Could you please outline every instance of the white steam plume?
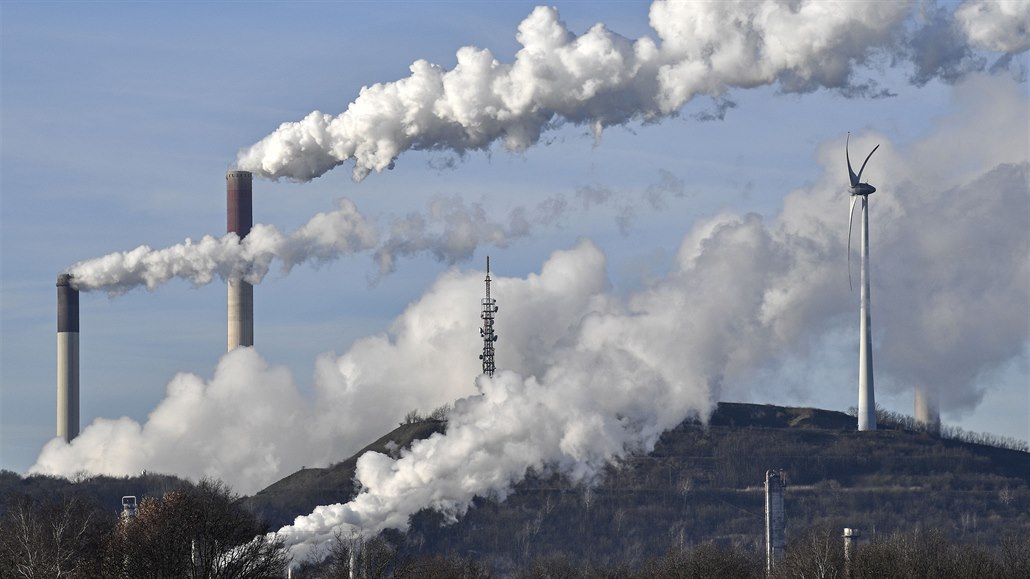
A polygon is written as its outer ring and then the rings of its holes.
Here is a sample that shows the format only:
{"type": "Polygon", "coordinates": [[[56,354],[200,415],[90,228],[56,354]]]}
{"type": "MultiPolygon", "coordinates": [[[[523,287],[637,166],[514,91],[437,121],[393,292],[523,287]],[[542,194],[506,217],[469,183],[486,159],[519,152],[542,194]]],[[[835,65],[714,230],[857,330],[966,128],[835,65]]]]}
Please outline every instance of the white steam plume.
{"type": "Polygon", "coordinates": [[[235,232],[216,238],[209,235],[196,242],[190,240],[164,249],[154,249],[145,245],[77,263],[68,268],[76,288],[82,291],[106,290],[113,297],[143,286],[152,291],[173,279],[184,279],[200,287],[216,279],[239,277],[253,284],[260,283],[267,274],[273,261],[278,260],[286,274],[296,265],[308,262],[325,262],[365,251],[371,251],[380,276],[394,272],[398,259],[424,253],[450,265],[469,259],[477,248],[485,246],[504,248],[516,240],[528,236],[534,227],[557,227],[572,211],[582,214],[613,201],[618,203],[616,221],[625,234],[638,210],[631,196],[638,195],[654,210],[665,209],[668,195],[683,198],[683,182],[668,172],[660,171],[660,180],[640,192],[611,190],[600,186],[582,187],[575,193],[581,202],[581,209],[572,208],[561,193],[541,202],[534,208],[516,206],[501,220],[492,218],[481,203],[463,201],[459,196],[438,197],[428,201],[426,210],[392,220],[388,228],[369,221],[350,200],[340,199],[336,210],[317,214],[296,231],[284,236],[272,225],[256,224],[241,243],[235,232]],[[389,235],[380,242],[382,229],[388,229],[389,235]]]}
{"type": "Polygon", "coordinates": [[[466,202],[458,196],[448,197],[439,197],[430,201],[428,211],[424,213],[411,213],[403,218],[394,220],[390,227],[390,236],[375,250],[374,258],[381,274],[394,272],[398,257],[408,257],[423,252],[431,253],[437,260],[452,264],[470,258],[478,247],[488,244],[500,248],[506,247],[514,240],[528,235],[531,227],[523,209],[514,210],[509,215],[506,223],[492,219],[481,204],[466,202]]]}
{"type": "Polygon", "coordinates": [[[351,201],[342,198],[334,211],[317,214],[290,235],[283,235],[272,225],[256,224],[241,242],[234,232],[218,238],[208,235],[195,243],[188,238],[184,243],[157,250],[144,245],[129,251],[117,252],[75,264],[66,271],[72,274],[73,285],[81,291],[106,290],[113,296],[140,287],[152,290],[174,278],[185,279],[198,286],[209,284],[216,276],[222,279],[241,278],[256,285],[265,277],[273,260],[278,258],[285,272],[298,264],[311,261],[322,262],[375,247],[378,237],[377,229],[366,220],[351,201]]]}
{"type": "Polygon", "coordinates": [[[446,149],[460,153],[486,149],[499,140],[509,150],[522,150],[538,142],[542,132],[562,122],[589,125],[598,139],[603,128],[633,121],[650,122],[673,114],[698,95],[714,98],[717,112],[703,118],[720,118],[733,103],[724,97],[731,89],[775,85],[785,92],[805,92],[827,87],[851,96],[886,96],[872,81],[856,82],[855,69],[874,60],[915,65],[914,82],[921,84],[936,76],[952,82],[967,71],[981,69],[985,63],[972,57],[973,49],[999,50],[1010,55],[1027,50],[1026,3],[973,1],[952,14],[937,9],[913,31],[904,24],[915,16],[906,2],[861,2],[785,1],[669,2],[658,0],[650,7],[650,22],[658,41],[647,36],[631,41],[597,24],[578,37],[567,28],[553,8],[538,7],[519,25],[516,37],[522,47],[511,64],[499,62],[487,48],[463,47],[457,51],[457,65],[450,71],[421,59],[411,64],[411,77],[365,87],[339,116],[316,111],[299,121],[283,123],[275,132],[238,153],[237,166],[264,178],[308,181],[350,160],[355,181],[391,167],[404,150],[446,149]]]}
{"type": "Polygon", "coordinates": [[[623,234],[628,234],[642,206],[658,212],[667,209],[670,197],[681,199],[686,196],[685,183],[667,170],[659,170],[659,180],[638,191],[614,189],[601,185],[579,186],[574,195],[579,204],[572,204],[564,194],[556,194],[530,207],[520,205],[513,208],[501,219],[492,218],[481,203],[468,202],[457,196],[432,198],[425,212],[413,212],[402,218],[393,220],[389,227],[389,236],[375,249],[373,257],[380,275],[393,272],[399,258],[428,253],[438,260],[451,265],[469,259],[478,248],[485,246],[504,248],[519,239],[530,235],[537,227],[563,227],[568,216],[581,216],[606,205],[614,206],[616,223],[623,234]]]}
{"type": "MultiPolygon", "coordinates": [[[[248,494],[305,465],[326,464],[351,454],[398,423],[411,408],[430,409],[472,394],[480,365],[475,355],[478,344],[479,305],[483,273],[447,272],[394,322],[389,332],[360,339],[343,355],[324,354],[316,361],[314,398],[304,399],[286,369],[268,366],[252,348],[240,348],[224,355],[210,381],[191,374],[180,374],[168,386],[167,396],[142,425],[125,417],[116,420],[97,418],[70,444],[57,437],[46,445],[31,472],[72,475],[80,471],[126,475],[144,470],[173,472],[188,476],[216,476],[248,494]]],[[[521,280],[498,278],[495,287],[506,293],[504,311],[520,312],[518,322],[505,327],[506,363],[533,371],[549,366],[550,355],[589,309],[604,300],[607,281],[602,254],[589,243],[570,251],[557,252],[538,273],[521,280]]]]}

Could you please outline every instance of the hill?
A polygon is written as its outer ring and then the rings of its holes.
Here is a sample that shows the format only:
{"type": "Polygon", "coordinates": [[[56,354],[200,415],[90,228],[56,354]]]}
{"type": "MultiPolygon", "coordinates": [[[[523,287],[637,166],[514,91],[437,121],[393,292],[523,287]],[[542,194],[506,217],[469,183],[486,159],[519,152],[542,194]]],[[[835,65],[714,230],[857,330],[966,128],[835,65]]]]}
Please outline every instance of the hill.
{"type": "MultiPolygon", "coordinates": [[[[671,547],[713,542],[760,550],[764,530],[763,483],[766,469],[784,469],[787,482],[788,539],[817,528],[859,527],[867,537],[922,528],[941,530],[955,540],[996,544],[1008,535],[1030,533],[1030,452],[946,439],[903,428],[900,422],[874,432],[856,432],[856,418],[837,411],[722,402],[707,425],[691,420],[664,434],[651,454],[629,458],[608,468],[604,482],[592,490],[574,486],[558,476],[529,475],[505,502],[477,498],[474,507],[459,523],[443,527],[441,516],[427,510],[416,514],[407,533],[391,533],[388,539],[404,553],[473,555],[488,561],[495,570],[514,569],[538,557],[556,553],[580,560],[632,562],[659,555],[671,547]]],[[[275,528],[321,504],[347,501],[354,493],[353,474],[358,454],[326,469],[303,469],[249,498],[248,506],[275,528]]],[[[445,422],[426,421],[402,426],[363,449],[387,453],[445,429],[445,422]]]]}
{"type": "Polygon", "coordinates": [[[326,468],[304,468],[274,483],[250,497],[244,499],[244,505],[273,528],[278,528],[292,522],[296,516],[310,513],[316,506],[350,501],[356,492],[354,480],[357,459],[366,452],[371,451],[387,454],[398,448],[406,448],[415,440],[427,438],[435,433],[444,431],[446,423],[438,420],[426,420],[403,425],[363,448],[350,458],[326,468]]]}

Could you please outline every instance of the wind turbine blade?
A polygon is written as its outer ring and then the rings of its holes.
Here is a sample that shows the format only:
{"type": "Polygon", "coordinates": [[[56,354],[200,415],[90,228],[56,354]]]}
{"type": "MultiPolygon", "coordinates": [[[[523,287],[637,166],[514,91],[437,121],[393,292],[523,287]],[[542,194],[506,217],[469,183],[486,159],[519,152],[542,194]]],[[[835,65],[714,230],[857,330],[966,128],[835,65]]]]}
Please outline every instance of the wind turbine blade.
{"type": "Polygon", "coordinates": [[[850,265],[850,249],[852,234],[853,215],[856,202],[858,196],[854,195],[851,198],[849,218],[848,248],[848,263],[849,285],[849,289],[853,291],[852,279],[850,265]]]}
{"type": "Polygon", "coordinates": [[[869,159],[878,148],[879,144],[869,153],[869,154],[861,167],[856,180],[860,180],[865,167],[869,159]]]}
{"type": "Polygon", "coordinates": [[[854,187],[858,185],[858,177],[854,172],[851,165],[848,150],[849,146],[849,142],[850,132],[849,132],[846,139],[846,157],[849,174],[850,182],[851,186],[854,187]]]}

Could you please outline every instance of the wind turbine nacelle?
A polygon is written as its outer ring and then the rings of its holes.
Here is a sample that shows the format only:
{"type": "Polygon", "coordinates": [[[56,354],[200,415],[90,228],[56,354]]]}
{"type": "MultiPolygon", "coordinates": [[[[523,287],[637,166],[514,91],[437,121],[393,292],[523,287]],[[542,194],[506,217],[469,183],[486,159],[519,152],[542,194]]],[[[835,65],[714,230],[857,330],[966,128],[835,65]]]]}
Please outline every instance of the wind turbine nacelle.
{"type": "Polygon", "coordinates": [[[861,183],[855,186],[849,188],[851,196],[866,196],[875,192],[877,188],[867,183],[861,183]]]}

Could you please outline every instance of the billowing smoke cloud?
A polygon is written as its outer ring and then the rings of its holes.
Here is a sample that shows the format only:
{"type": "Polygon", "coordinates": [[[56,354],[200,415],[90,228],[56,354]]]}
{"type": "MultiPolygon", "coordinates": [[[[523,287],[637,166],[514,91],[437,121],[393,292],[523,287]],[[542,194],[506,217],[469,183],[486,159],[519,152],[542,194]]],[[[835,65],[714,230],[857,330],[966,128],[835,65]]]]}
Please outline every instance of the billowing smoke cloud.
{"type": "Polygon", "coordinates": [[[174,278],[185,279],[198,286],[206,285],[215,279],[241,278],[251,283],[259,283],[267,273],[273,260],[280,260],[284,272],[303,262],[323,262],[375,247],[379,236],[375,226],[367,221],[351,201],[343,199],[334,211],[317,214],[291,235],[283,235],[274,226],[257,224],[241,242],[234,232],[219,238],[207,236],[195,243],[188,239],[184,243],[158,250],[143,245],[129,251],[112,253],[105,256],[77,263],[69,268],[75,287],[81,291],[104,289],[114,296],[142,286],[152,290],[174,278]]]}
{"type": "Polygon", "coordinates": [[[715,112],[699,114],[701,119],[719,119],[735,104],[725,96],[731,89],[775,85],[785,92],[806,92],[821,88],[835,89],[848,96],[890,96],[869,80],[855,80],[856,70],[867,63],[886,60],[914,64],[913,80],[920,84],[936,77],[951,81],[985,64],[972,54],[977,48],[1012,54],[1027,50],[1026,2],[971,1],[952,14],[932,7],[913,31],[904,24],[913,17],[909,4],[898,2],[739,1],[731,2],[669,2],[658,0],[650,7],[650,22],[658,41],[646,36],[632,42],[599,24],[578,37],[567,28],[553,8],[538,7],[518,26],[517,39],[522,46],[511,65],[497,61],[489,50],[466,46],[457,51],[457,65],[449,71],[421,59],[410,66],[411,77],[363,88],[344,113],[333,115],[315,111],[300,121],[284,123],[273,133],[238,154],[237,167],[271,179],[309,180],[351,160],[355,181],[391,167],[403,151],[445,149],[460,153],[486,149],[499,140],[509,150],[522,150],[538,142],[542,132],[563,122],[589,125],[598,139],[603,128],[633,121],[651,122],[674,113],[697,96],[711,96],[716,104],[715,112]]]}
{"type": "MultiPolygon", "coordinates": [[[[253,492],[304,465],[323,465],[345,457],[391,428],[412,408],[428,410],[475,392],[474,381],[481,368],[475,354],[482,343],[477,332],[483,273],[445,273],[425,295],[400,315],[388,332],[358,340],[345,355],[324,354],[316,360],[314,397],[302,397],[287,370],[267,365],[252,348],[240,348],[224,356],[210,381],[191,374],[178,375],[168,386],[167,396],[142,425],[127,418],[94,420],[71,444],[55,438],[44,449],[32,471],[71,475],[82,470],[123,475],[144,470],[174,472],[189,476],[217,476],[243,492],[253,492]]],[[[603,254],[586,242],[574,250],[557,252],[538,273],[521,280],[498,277],[494,288],[505,295],[504,311],[518,312],[518,324],[512,319],[504,334],[506,364],[536,372],[552,364],[552,354],[586,312],[603,302],[607,283],[603,254]]]]}
{"type": "Polygon", "coordinates": [[[294,435],[303,431],[304,421],[311,413],[310,403],[302,398],[285,368],[269,366],[252,348],[238,348],[221,359],[211,380],[206,383],[198,376],[184,373],[176,376],[168,385],[166,398],[151,412],[143,425],[126,417],[116,419],[96,418],[69,445],[57,437],[46,444],[31,471],[71,476],[80,471],[125,476],[137,475],[144,470],[173,473],[197,478],[213,477],[229,482],[242,492],[252,493],[284,473],[296,470],[305,463],[307,445],[303,437],[294,435]]]}

